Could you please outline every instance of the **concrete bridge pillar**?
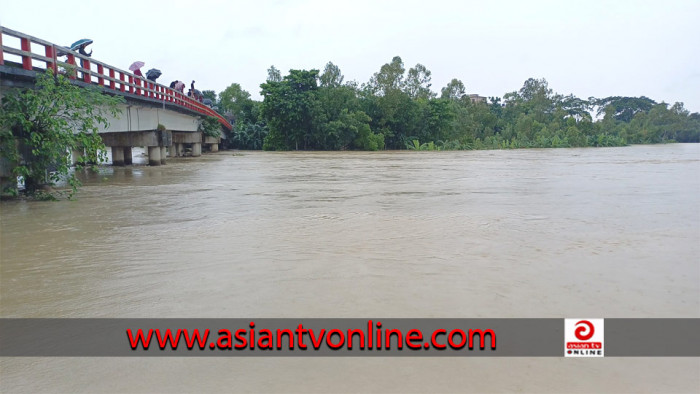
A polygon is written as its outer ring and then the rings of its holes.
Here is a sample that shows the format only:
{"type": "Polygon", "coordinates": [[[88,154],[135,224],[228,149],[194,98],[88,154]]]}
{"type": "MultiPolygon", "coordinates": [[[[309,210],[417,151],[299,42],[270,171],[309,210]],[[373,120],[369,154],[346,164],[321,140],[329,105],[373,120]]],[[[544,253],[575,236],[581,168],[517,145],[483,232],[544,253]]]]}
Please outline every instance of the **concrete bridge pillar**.
{"type": "Polygon", "coordinates": [[[124,162],[125,165],[132,165],[133,163],[132,151],[132,147],[128,146],[123,148],[124,162]]]}
{"type": "Polygon", "coordinates": [[[179,157],[183,156],[182,148],[182,144],[174,143],[173,144],[171,147],[171,156],[174,157],[179,157]]]}
{"type": "Polygon", "coordinates": [[[137,146],[143,146],[148,147],[149,165],[158,165],[165,164],[167,153],[167,146],[172,145],[172,135],[170,131],[157,129],[159,130],[151,130],[131,132],[110,132],[100,133],[100,136],[106,146],[112,147],[113,164],[118,165],[133,164],[132,147],[137,146]]]}
{"type": "Polygon", "coordinates": [[[112,155],[112,164],[115,166],[124,166],[125,164],[124,153],[124,148],[122,147],[117,146],[113,146],[111,147],[112,155]]]}
{"type": "Polygon", "coordinates": [[[172,131],[172,144],[176,145],[176,151],[178,156],[185,156],[185,146],[192,146],[191,156],[201,156],[202,150],[202,140],[203,142],[202,132],[188,132],[172,131]]]}
{"type": "Polygon", "coordinates": [[[220,138],[217,138],[209,136],[204,136],[204,138],[203,142],[207,147],[209,152],[218,152],[218,145],[220,142],[220,138]]]}
{"type": "Polygon", "coordinates": [[[192,146],[192,156],[195,157],[201,156],[202,143],[193,143],[192,146]]]}
{"type": "Polygon", "coordinates": [[[149,165],[153,166],[157,166],[161,165],[161,147],[157,146],[148,146],[148,151],[149,165]]]}

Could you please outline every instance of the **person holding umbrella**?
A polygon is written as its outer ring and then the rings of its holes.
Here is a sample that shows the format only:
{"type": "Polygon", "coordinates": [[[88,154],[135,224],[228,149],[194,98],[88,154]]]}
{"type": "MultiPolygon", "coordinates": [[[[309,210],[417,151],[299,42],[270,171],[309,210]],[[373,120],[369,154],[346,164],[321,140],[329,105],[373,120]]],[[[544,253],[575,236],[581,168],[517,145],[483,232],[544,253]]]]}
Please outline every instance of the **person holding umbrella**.
{"type": "Polygon", "coordinates": [[[133,72],[136,75],[143,78],[143,75],[139,68],[143,67],[145,64],[145,63],[141,61],[135,61],[129,66],[129,70],[133,72]]]}
{"type": "MultiPolygon", "coordinates": [[[[86,53],[85,49],[87,46],[93,43],[93,40],[89,39],[80,39],[72,44],[69,48],[73,51],[77,51],[82,55],[86,57],[91,57],[92,53],[92,49],[90,53],[86,53]]],[[[80,59],[80,63],[81,67],[85,67],[84,59],[80,59]]]]}
{"type": "Polygon", "coordinates": [[[156,69],[150,69],[146,74],[146,78],[151,81],[155,82],[157,78],[159,78],[162,74],[160,70],[156,69]]]}
{"type": "Polygon", "coordinates": [[[71,50],[76,51],[76,50],[82,55],[87,57],[91,57],[92,53],[92,49],[90,53],[88,53],[84,50],[87,46],[93,43],[93,40],[89,39],[82,39],[73,43],[70,47],[71,50]]]}

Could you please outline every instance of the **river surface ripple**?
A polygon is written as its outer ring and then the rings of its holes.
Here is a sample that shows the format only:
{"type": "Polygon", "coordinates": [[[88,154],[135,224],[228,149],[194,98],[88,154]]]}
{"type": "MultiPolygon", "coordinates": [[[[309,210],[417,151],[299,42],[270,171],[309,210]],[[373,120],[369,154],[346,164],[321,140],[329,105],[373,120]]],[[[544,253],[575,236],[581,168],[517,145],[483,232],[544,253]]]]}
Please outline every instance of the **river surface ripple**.
{"type": "MultiPolygon", "coordinates": [[[[7,201],[0,204],[0,312],[2,317],[400,317],[700,317],[700,143],[614,148],[436,152],[221,152],[196,158],[172,159],[164,166],[103,167],[98,174],[81,174],[84,184],[76,201],[46,202],[7,201]]],[[[592,389],[700,389],[698,360],[606,360],[578,371],[569,360],[492,360],[482,361],[373,359],[329,361],[299,358],[294,364],[266,358],[253,360],[217,359],[184,360],[46,359],[3,359],[3,380],[15,391],[132,391],[129,380],[141,381],[143,391],[228,391],[205,377],[241,368],[250,374],[227,387],[257,390],[254,366],[272,369],[283,381],[268,383],[261,391],[286,391],[297,381],[296,391],[326,391],[333,374],[343,368],[359,371],[374,384],[360,391],[454,391],[470,376],[493,376],[498,382],[475,387],[483,390],[557,391],[580,387],[566,378],[595,373],[592,389]],[[161,372],[197,370],[189,387],[176,378],[149,386],[147,376],[135,365],[161,372]],[[395,364],[435,377],[455,372],[443,387],[406,377],[406,371],[394,371],[395,364]],[[407,386],[385,386],[380,381],[383,373],[403,379],[407,386]],[[119,365],[130,372],[131,379],[100,368],[95,365],[119,365]],[[513,378],[500,376],[508,362],[513,369],[513,378]],[[665,387],[652,379],[678,378],[665,387]],[[29,378],[27,370],[45,375],[29,378]],[[307,367],[320,371],[313,379],[307,367]],[[459,372],[470,362],[471,373],[459,372]]],[[[358,387],[339,385],[338,391],[353,391],[358,387]]]]}

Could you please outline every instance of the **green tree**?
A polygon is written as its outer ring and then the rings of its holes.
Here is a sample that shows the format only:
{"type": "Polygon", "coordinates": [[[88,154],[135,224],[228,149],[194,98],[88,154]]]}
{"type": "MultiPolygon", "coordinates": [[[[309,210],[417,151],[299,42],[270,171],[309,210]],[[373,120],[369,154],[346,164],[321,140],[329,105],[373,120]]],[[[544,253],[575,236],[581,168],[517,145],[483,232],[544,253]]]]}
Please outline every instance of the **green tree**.
{"type": "Polygon", "coordinates": [[[452,79],[445,87],[441,89],[441,98],[446,99],[457,100],[461,100],[466,94],[466,90],[465,86],[462,81],[456,79],[452,79]]]}
{"type": "Polygon", "coordinates": [[[230,119],[233,119],[234,129],[222,143],[228,148],[249,149],[262,149],[262,142],[268,131],[267,125],[260,118],[260,102],[252,100],[250,93],[241,88],[240,84],[233,83],[219,94],[219,100],[218,107],[220,112],[230,119]]]}
{"type": "Polygon", "coordinates": [[[544,78],[540,79],[530,78],[525,81],[522,87],[519,92],[520,96],[526,101],[534,100],[538,98],[546,98],[550,97],[552,93],[552,89],[548,88],[548,82],[544,78]]]}
{"type": "Polygon", "coordinates": [[[233,137],[233,144],[240,149],[246,149],[259,150],[263,148],[264,140],[268,133],[267,126],[260,122],[256,123],[238,123],[236,125],[233,137]]]}
{"type": "Polygon", "coordinates": [[[423,99],[435,98],[435,93],[431,91],[431,71],[429,70],[423,65],[419,63],[413,68],[409,69],[404,88],[406,92],[411,98],[416,99],[422,98],[423,99]]]}
{"type": "Polygon", "coordinates": [[[519,94],[523,101],[523,105],[522,109],[528,114],[530,114],[537,122],[546,122],[550,120],[549,116],[551,115],[554,110],[552,97],[554,92],[549,88],[548,83],[544,78],[538,79],[531,78],[526,80],[522,88],[520,89],[519,94]]]}
{"type": "Polygon", "coordinates": [[[319,78],[321,87],[339,87],[343,84],[344,77],[341,72],[340,68],[331,62],[328,62],[325,67],[323,72],[319,78]]]}
{"type": "Polygon", "coordinates": [[[379,72],[374,74],[370,80],[368,87],[373,94],[384,95],[388,94],[390,91],[403,89],[404,85],[404,76],[405,70],[403,62],[399,56],[395,56],[390,63],[385,64],[381,67],[379,72]]]}
{"type": "Polygon", "coordinates": [[[281,82],[282,80],[281,72],[273,65],[268,69],[268,74],[267,81],[270,82],[281,82]]]}
{"type": "Polygon", "coordinates": [[[357,125],[358,119],[369,119],[365,113],[360,110],[360,101],[358,97],[358,91],[352,86],[345,85],[341,86],[330,86],[320,87],[317,95],[321,112],[318,116],[318,123],[319,127],[316,129],[315,144],[319,149],[348,149],[355,138],[360,126],[357,125]]]}
{"type": "Polygon", "coordinates": [[[403,149],[407,141],[419,134],[422,127],[420,120],[422,103],[411,99],[407,93],[401,90],[393,89],[380,97],[375,101],[378,110],[373,118],[373,124],[376,125],[372,129],[381,133],[385,136],[386,144],[390,149],[403,149]]]}
{"type": "Polygon", "coordinates": [[[574,117],[578,121],[585,119],[590,120],[592,119],[590,111],[591,109],[590,102],[572,95],[565,96],[555,95],[554,101],[559,109],[564,111],[566,117],[574,117]]]}
{"type": "Polygon", "coordinates": [[[252,120],[250,119],[245,119],[250,116],[253,104],[250,93],[242,89],[239,83],[234,83],[230,85],[219,94],[219,110],[225,114],[229,114],[238,122],[242,118],[245,120],[252,120]]]}
{"type": "Polygon", "coordinates": [[[0,150],[2,157],[17,164],[13,171],[16,175],[24,177],[26,190],[30,195],[36,193],[40,186],[57,182],[64,178],[72,188],[71,196],[76,192],[80,184],[74,173],[70,173],[70,150],[75,149],[85,149],[88,155],[79,160],[78,166],[84,166],[90,163],[106,161],[105,155],[96,152],[104,151],[105,147],[98,133],[99,128],[108,126],[107,115],[115,116],[119,113],[118,104],[124,102],[123,98],[109,96],[92,87],[82,88],[70,83],[68,79],[60,74],[55,76],[48,72],[37,75],[35,88],[11,91],[5,94],[0,109],[0,150]]]}
{"type": "Polygon", "coordinates": [[[611,107],[614,112],[614,119],[625,122],[631,122],[635,115],[640,112],[648,112],[658,103],[644,96],[638,97],[630,97],[612,96],[610,97],[594,100],[594,104],[598,107],[598,115],[604,114],[607,107],[611,107]]]}
{"type": "MultiPolygon", "coordinates": [[[[520,89],[498,97],[490,97],[488,104],[471,102],[461,81],[455,78],[442,89],[440,100],[431,90],[431,72],[420,63],[406,72],[402,59],[396,55],[358,89],[356,81],[343,85],[343,77],[339,67],[331,62],[327,63],[321,75],[309,76],[305,70],[291,70],[289,75],[283,78],[271,68],[268,82],[262,85],[264,100],[260,107],[261,119],[268,121],[269,129],[264,145],[268,149],[382,149],[384,145],[391,149],[478,149],[589,146],[619,146],[624,144],[700,140],[700,114],[690,114],[678,103],[670,107],[647,98],[610,97],[605,99],[581,99],[575,96],[556,94],[544,78],[528,78],[520,89]],[[596,107],[606,115],[595,122],[590,112],[596,107]]],[[[247,128],[241,128],[240,141],[249,141],[247,128]]]]}
{"type": "Polygon", "coordinates": [[[354,129],[353,131],[357,136],[354,142],[354,146],[360,149],[374,151],[384,149],[385,145],[384,139],[384,135],[380,133],[373,133],[369,125],[370,118],[362,112],[357,112],[349,116],[350,118],[346,123],[346,127],[350,127],[354,129]]]}
{"type": "Polygon", "coordinates": [[[437,99],[428,101],[429,110],[428,117],[426,120],[431,135],[429,139],[435,141],[441,141],[447,138],[450,130],[450,126],[455,117],[455,115],[448,99],[437,99]]]}
{"type": "Polygon", "coordinates": [[[371,132],[369,124],[370,119],[367,115],[360,111],[350,112],[344,108],[337,119],[328,122],[322,125],[322,136],[323,140],[318,142],[323,149],[342,150],[347,149],[352,146],[363,149],[370,150],[383,149],[383,136],[380,143],[378,136],[371,132]]]}
{"type": "Polygon", "coordinates": [[[212,116],[208,116],[202,120],[199,126],[199,131],[203,132],[203,134],[209,137],[217,138],[221,137],[222,133],[221,123],[220,125],[218,118],[212,116]]]}
{"type": "Polygon", "coordinates": [[[290,70],[290,73],[279,82],[269,81],[261,85],[263,100],[261,114],[267,122],[270,131],[265,140],[264,149],[275,150],[307,149],[314,148],[311,144],[317,123],[315,118],[320,112],[317,97],[317,90],[318,70],[290,70]]]}
{"type": "Polygon", "coordinates": [[[217,95],[215,91],[213,90],[205,90],[203,91],[202,92],[202,96],[211,100],[213,104],[217,102],[217,95]]]}

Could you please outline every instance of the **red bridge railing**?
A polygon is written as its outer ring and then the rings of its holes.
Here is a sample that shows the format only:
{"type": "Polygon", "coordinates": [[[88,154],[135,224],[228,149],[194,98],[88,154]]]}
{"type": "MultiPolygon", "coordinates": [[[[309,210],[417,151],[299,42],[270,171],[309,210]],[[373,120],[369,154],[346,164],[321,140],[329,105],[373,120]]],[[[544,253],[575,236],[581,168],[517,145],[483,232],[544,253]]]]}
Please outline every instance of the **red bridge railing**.
{"type": "Polygon", "coordinates": [[[223,127],[231,130],[232,126],[227,120],[211,108],[194,99],[176,90],[135,75],[131,73],[92,59],[64,47],[0,26],[0,66],[5,65],[8,56],[19,58],[22,69],[30,71],[50,70],[56,73],[75,68],[75,73],[70,73],[70,78],[109,89],[118,94],[129,94],[161,101],[179,106],[196,112],[200,114],[217,118],[223,127]],[[19,43],[19,49],[8,42],[13,39],[19,43]],[[65,53],[66,61],[59,60],[58,53],[65,53]]]}

